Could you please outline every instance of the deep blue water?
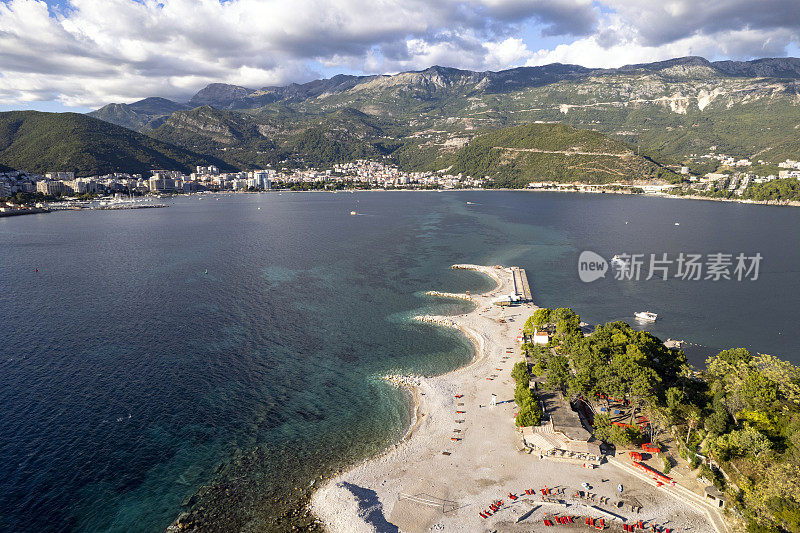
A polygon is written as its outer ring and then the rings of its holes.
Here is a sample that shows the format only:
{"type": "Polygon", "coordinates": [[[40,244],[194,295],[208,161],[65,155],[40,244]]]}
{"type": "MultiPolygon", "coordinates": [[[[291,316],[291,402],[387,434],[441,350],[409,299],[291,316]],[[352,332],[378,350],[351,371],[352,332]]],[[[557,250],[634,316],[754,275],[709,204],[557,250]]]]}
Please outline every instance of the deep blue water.
{"type": "Polygon", "coordinates": [[[235,500],[225,503],[239,526],[267,527],[273,509],[267,500],[287,494],[334,463],[352,462],[401,437],[411,415],[405,395],[378,378],[390,372],[440,373],[469,360],[472,348],[456,333],[409,323],[407,318],[421,311],[458,312],[467,304],[433,300],[420,294],[429,289],[456,291],[485,289],[490,283],[477,274],[447,269],[454,262],[517,264],[527,269],[538,305],[572,307],[589,323],[630,317],[634,311],[653,310],[661,319],[647,328],[662,337],[682,338],[705,346],[689,353],[697,365],[709,352],[742,345],[800,363],[795,326],[800,295],[800,252],[797,243],[800,209],[618,196],[518,192],[392,193],[362,192],[206,196],[175,199],[169,208],[126,211],[67,212],[0,219],[0,406],[0,531],[160,531],[179,515],[181,504],[207,482],[224,476],[216,468],[246,458],[248,480],[231,484],[235,500]],[[577,255],[587,248],[608,257],[616,253],[759,252],[764,256],[759,281],[615,281],[609,277],[586,285],[577,278],[577,255]]]}

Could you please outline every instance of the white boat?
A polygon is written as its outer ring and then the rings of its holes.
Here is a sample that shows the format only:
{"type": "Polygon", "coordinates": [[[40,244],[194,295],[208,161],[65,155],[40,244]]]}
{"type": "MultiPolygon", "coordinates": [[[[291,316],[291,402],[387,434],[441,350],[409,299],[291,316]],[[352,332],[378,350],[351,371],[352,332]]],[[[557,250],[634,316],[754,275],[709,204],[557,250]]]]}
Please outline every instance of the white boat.
{"type": "Polygon", "coordinates": [[[351,210],[350,215],[353,216],[357,215],[357,212],[356,211],[352,211],[351,210]]]}
{"type": "Polygon", "coordinates": [[[633,314],[638,319],[651,322],[655,322],[658,317],[659,316],[655,313],[647,311],[642,312],[637,312],[633,314]]]}
{"type": "Polygon", "coordinates": [[[611,263],[622,267],[626,265],[626,261],[622,259],[619,255],[614,255],[611,260],[611,263]]]}

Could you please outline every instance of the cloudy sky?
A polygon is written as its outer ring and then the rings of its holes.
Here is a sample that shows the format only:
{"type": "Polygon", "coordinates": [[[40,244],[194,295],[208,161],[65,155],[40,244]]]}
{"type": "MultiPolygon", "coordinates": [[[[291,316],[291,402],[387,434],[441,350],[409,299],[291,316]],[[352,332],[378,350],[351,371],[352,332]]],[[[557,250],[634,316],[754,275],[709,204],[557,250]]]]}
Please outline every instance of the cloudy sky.
{"type": "Polygon", "coordinates": [[[255,88],[309,80],[341,73],[387,73],[425,68],[434,64],[478,70],[492,70],[557,62],[608,67],[696,54],[713,60],[800,55],[800,0],[241,0],[0,0],[0,109],[86,110],[112,102],[130,102],[151,95],[183,100],[210,82],[232,83],[255,88]]]}

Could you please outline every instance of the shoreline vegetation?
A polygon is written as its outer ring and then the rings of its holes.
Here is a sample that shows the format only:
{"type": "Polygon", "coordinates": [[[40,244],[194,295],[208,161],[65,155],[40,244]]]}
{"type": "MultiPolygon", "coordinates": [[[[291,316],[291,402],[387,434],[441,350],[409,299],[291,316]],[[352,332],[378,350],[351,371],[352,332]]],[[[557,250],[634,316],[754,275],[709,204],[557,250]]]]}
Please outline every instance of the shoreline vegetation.
{"type": "MultiPolygon", "coordinates": [[[[541,309],[530,303],[508,310],[492,305],[492,298],[513,286],[506,268],[458,265],[484,273],[496,281],[498,287],[479,295],[468,295],[477,307],[464,315],[414,317],[418,321],[461,330],[475,346],[475,355],[467,365],[437,377],[389,376],[383,378],[409,391],[415,415],[405,436],[378,455],[366,459],[321,484],[311,497],[311,510],[327,531],[422,530],[472,531],[487,528],[512,531],[519,520],[528,528],[560,510],[535,505],[538,500],[520,492],[533,483],[556,488],[566,479],[588,479],[599,496],[621,482],[644,508],[638,516],[653,525],[670,521],[670,527],[758,533],[796,531],[800,524],[800,440],[795,438],[800,422],[800,369],[773,357],[733,348],[709,359],[705,371],[691,368],[680,350],[668,348],[649,332],[638,332],[622,321],[598,326],[592,334],[583,334],[579,317],[569,309],[541,309]],[[549,415],[535,399],[551,390],[575,405],[605,405],[624,412],[630,420],[595,411],[593,433],[606,446],[608,463],[595,471],[549,459],[535,458],[517,426],[536,426],[549,415]],[[643,448],[657,452],[644,454],[645,467],[678,483],[662,486],[633,469],[627,452],[643,448]],[[541,329],[551,333],[548,345],[514,344],[516,324],[525,335],[541,329]],[[728,503],[724,516],[704,497],[703,488],[714,486],[728,503]],[[477,512],[494,500],[493,514],[477,512]],[[501,402],[488,406],[490,390],[501,402]],[[603,486],[603,476],[613,479],[603,486]]],[[[451,298],[457,295],[429,291],[431,295],[451,298]]],[[[577,487],[560,487],[563,496],[577,487]]]]}

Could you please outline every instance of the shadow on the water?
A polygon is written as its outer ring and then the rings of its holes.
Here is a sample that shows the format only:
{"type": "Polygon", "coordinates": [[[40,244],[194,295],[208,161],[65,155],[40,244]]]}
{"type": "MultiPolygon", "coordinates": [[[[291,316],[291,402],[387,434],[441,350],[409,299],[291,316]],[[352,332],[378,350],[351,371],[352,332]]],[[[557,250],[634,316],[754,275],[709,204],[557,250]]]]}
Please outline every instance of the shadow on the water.
{"type": "Polygon", "coordinates": [[[358,500],[359,512],[367,523],[374,527],[377,532],[382,533],[399,533],[399,528],[387,520],[383,513],[383,507],[375,491],[346,482],[342,482],[341,485],[352,493],[358,500]]]}

